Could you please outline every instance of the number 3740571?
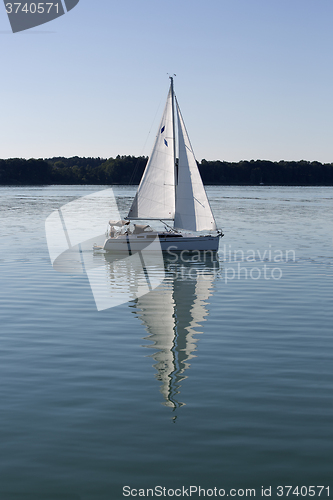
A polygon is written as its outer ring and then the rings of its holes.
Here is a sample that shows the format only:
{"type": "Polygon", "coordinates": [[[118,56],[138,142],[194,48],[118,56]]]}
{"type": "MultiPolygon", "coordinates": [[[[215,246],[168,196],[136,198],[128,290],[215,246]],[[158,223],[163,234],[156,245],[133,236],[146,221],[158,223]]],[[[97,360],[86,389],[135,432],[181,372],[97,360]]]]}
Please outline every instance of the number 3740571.
{"type": "Polygon", "coordinates": [[[7,14],[13,14],[11,13],[17,14],[22,12],[28,14],[28,13],[33,14],[41,14],[45,13],[50,14],[51,10],[55,9],[57,14],[59,13],[59,3],[51,3],[47,2],[47,3],[42,2],[36,3],[24,3],[16,2],[14,3],[6,3],[6,8],[7,14]]]}
{"type": "Polygon", "coordinates": [[[282,496],[289,497],[300,496],[304,497],[306,496],[319,497],[329,497],[329,487],[321,486],[278,486],[276,492],[277,496],[282,497],[282,496]]]}

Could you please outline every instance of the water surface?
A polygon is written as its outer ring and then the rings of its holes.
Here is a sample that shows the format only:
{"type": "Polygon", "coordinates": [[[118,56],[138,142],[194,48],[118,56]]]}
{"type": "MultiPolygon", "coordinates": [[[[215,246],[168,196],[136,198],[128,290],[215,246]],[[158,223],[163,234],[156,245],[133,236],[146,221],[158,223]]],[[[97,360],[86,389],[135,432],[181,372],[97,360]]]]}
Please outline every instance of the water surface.
{"type": "MultiPolygon", "coordinates": [[[[0,499],[82,499],[101,500],[123,498],[122,487],[153,488],[158,485],[173,489],[195,485],[204,488],[255,488],[259,497],[261,486],[272,487],[272,498],[281,498],[276,495],[277,485],[330,485],[332,494],[333,440],[332,369],[333,189],[326,187],[209,187],[207,191],[219,226],[226,235],[221,241],[219,263],[170,263],[166,264],[166,280],[153,293],[98,313],[86,275],[59,274],[51,267],[44,231],[45,220],[52,211],[73,200],[106,187],[102,186],[1,187],[0,321],[1,327],[0,373],[2,461],[0,471],[0,499]]],[[[136,190],[131,187],[116,187],[115,192],[123,216],[136,190]]],[[[325,489],[320,497],[328,497],[325,489]]]]}

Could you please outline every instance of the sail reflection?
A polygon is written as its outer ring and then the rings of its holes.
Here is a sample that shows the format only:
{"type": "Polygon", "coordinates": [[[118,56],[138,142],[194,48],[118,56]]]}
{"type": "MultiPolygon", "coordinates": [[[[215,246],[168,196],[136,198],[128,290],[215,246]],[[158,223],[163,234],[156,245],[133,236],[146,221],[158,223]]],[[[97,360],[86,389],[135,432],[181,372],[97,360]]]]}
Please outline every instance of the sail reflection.
{"type": "Polygon", "coordinates": [[[157,372],[155,377],[161,383],[160,390],[164,398],[164,405],[174,408],[184,405],[179,399],[181,381],[188,377],[185,373],[190,366],[190,361],[195,355],[197,348],[197,335],[203,332],[201,327],[209,313],[209,299],[213,293],[213,284],[219,270],[219,265],[215,254],[213,260],[211,257],[197,261],[185,262],[172,262],[165,259],[165,271],[166,277],[162,284],[148,294],[140,297],[135,301],[134,305],[137,316],[141,321],[149,334],[145,339],[154,344],[145,347],[155,350],[151,356],[155,362],[154,367],[157,372]]]}

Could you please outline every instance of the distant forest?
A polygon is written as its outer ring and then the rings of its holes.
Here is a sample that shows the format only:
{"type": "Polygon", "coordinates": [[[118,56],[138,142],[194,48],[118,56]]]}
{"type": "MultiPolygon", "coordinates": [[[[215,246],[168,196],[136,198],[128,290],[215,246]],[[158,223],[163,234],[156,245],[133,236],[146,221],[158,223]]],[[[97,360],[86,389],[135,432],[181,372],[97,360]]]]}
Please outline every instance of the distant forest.
{"type": "MultiPolygon", "coordinates": [[[[17,158],[0,160],[0,185],[31,185],[64,184],[85,184],[126,185],[139,183],[147,162],[147,157],[118,156],[114,158],[107,159],[99,158],[85,158],[75,157],[69,158],[57,157],[49,159],[21,159],[17,158]]],[[[241,161],[237,163],[222,161],[207,161],[203,159],[198,165],[203,182],[207,185],[257,185],[261,184],[270,185],[333,186],[333,163],[310,162],[305,160],[297,161],[285,161],[273,162],[266,160],[241,161]]]]}

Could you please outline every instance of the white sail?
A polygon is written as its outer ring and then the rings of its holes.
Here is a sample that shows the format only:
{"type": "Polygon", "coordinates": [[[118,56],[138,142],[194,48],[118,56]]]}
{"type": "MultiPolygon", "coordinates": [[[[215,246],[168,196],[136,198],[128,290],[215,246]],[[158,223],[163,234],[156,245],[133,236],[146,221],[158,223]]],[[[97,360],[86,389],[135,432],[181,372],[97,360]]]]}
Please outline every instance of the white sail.
{"type": "Polygon", "coordinates": [[[140,183],[139,187],[128,215],[129,219],[173,219],[175,211],[174,151],[173,102],[172,88],[170,89],[163,115],[152,152],[140,183]]]}
{"type": "Polygon", "coordinates": [[[178,124],[179,156],[178,169],[178,181],[176,191],[176,201],[174,225],[175,228],[185,229],[193,231],[212,230],[216,230],[216,225],[201,178],[197,165],[194,154],[185,126],[177,101],[176,101],[178,124]]]}

